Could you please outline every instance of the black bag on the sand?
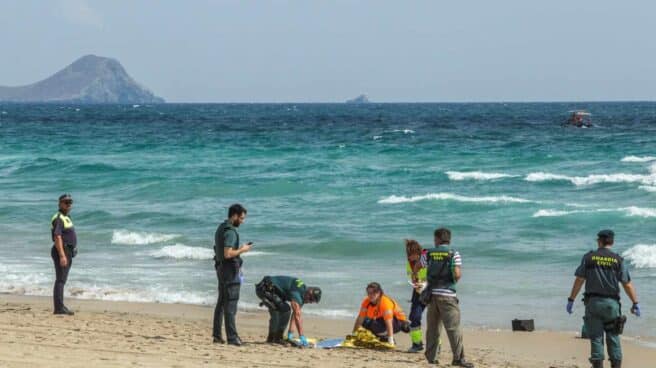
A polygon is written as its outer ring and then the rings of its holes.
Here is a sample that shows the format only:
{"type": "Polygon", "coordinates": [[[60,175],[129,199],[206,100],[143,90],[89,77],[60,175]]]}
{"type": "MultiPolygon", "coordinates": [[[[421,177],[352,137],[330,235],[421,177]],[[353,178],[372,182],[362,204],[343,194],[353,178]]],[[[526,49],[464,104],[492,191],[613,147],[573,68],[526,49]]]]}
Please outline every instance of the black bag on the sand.
{"type": "Polygon", "coordinates": [[[512,321],[512,330],[515,331],[526,331],[530,332],[535,330],[534,321],[533,319],[527,320],[523,320],[515,319],[513,320],[512,321]]]}

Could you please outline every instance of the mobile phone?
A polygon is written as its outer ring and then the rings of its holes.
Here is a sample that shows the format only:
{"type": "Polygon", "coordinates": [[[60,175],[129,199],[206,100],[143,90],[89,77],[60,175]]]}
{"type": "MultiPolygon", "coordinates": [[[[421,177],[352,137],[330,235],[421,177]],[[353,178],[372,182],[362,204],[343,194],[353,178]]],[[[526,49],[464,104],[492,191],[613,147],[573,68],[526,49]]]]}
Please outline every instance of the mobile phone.
{"type": "Polygon", "coordinates": [[[246,245],[253,246],[253,242],[251,241],[246,243],[248,244],[246,245]]]}

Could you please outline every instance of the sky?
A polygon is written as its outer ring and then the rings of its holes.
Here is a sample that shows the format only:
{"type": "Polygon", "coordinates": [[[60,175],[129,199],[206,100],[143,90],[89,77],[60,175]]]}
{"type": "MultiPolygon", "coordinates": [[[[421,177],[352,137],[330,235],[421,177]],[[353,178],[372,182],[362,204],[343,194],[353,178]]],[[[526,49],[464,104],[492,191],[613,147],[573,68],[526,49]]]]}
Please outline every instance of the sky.
{"type": "Polygon", "coordinates": [[[365,92],[375,102],[565,101],[656,100],[656,42],[655,1],[561,0],[461,0],[392,1],[382,0],[268,0],[180,1],[0,0],[0,86],[27,85],[47,77],[86,54],[117,58],[135,80],[169,102],[341,102],[365,92]]]}

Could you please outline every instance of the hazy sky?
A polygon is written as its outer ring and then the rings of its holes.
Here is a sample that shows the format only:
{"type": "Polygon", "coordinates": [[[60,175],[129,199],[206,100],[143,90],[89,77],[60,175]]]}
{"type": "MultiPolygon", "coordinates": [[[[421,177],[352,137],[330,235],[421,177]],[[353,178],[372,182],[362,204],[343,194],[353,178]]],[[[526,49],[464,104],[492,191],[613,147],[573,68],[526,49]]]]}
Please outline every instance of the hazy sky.
{"type": "Polygon", "coordinates": [[[49,76],[81,56],[89,53],[117,58],[133,78],[170,102],[336,102],[366,92],[373,101],[521,101],[584,100],[656,100],[656,1],[556,0],[457,0],[401,1],[372,0],[224,1],[169,1],[1,0],[0,5],[0,85],[24,85],[49,76]]]}

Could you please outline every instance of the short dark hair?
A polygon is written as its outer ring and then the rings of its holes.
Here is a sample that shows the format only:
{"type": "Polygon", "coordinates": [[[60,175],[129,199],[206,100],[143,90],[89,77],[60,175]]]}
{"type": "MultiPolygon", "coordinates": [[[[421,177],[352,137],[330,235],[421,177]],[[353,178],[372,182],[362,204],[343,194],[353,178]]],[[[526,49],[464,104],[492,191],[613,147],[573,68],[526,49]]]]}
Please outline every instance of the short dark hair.
{"type": "Polygon", "coordinates": [[[230,206],[228,212],[228,218],[234,217],[233,216],[234,214],[239,215],[246,214],[247,212],[246,208],[244,207],[240,204],[234,204],[230,206]]]}
{"type": "Polygon", "coordinates": [[[607,246],[615,244],[614,243],[614,237],[598,237],[598,240],[601,242],[603,246],[607,246]]]}
{"type": "Polygon", "coordinates": [[[445,228],[439,228],[434,231],[434,236],[439,239],[444,243],[445,243],[449,244],[451,239],[451,232],[449,229],[445,228]]]}
{"type": "Polygon", "coordinates": [[[379,292],[383,293],[383,290],[381,286],[378,282],[371,282],[367,285],[366,289],[367,291],[370,289],[374,290],[372,291],[375,292],[379,292]]]}
{"type": "Polygon", "coordinates": [[[614,242],[614,235],[615,235],[613,231],[609,229],[606,229],[599,231],[597,235],[598,236],[598,240],[605,246],[612,245],[614,242]]]}

